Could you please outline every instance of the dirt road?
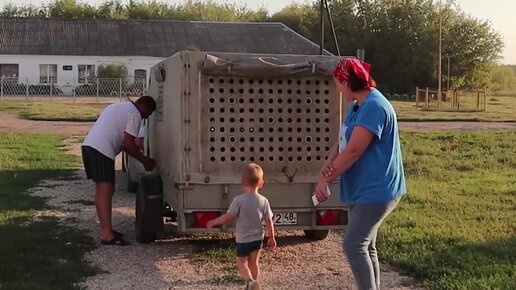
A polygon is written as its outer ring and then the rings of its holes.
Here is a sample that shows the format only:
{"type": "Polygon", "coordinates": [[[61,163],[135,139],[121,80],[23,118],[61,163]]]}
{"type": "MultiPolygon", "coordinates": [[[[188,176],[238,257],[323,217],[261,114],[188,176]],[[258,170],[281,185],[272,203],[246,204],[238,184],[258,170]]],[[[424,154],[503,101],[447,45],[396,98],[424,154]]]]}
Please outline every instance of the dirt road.
{"type": "MultiPolygon", "coordinates": [[[[44,121],[36,121],[20,119],[13,113],[0,112],[0,132],[5,131],[31,132],[34,133],[48,133],[66,135],[85,135],[89,129],[94,124],[91,122],[66,122],[44,121]]],[[[399,122],[400,129],[404,131],[429,131],[452,130],[472,131],[473,130],[516,130],[516,122],[429,122],[399,122]]]]}

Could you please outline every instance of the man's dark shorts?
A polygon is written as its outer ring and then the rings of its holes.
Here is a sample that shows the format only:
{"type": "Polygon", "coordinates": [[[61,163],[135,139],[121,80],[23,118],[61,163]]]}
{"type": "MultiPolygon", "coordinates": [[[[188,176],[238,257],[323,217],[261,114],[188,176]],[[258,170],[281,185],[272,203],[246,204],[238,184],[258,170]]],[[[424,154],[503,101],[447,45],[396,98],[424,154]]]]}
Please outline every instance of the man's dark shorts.
{"type": "Polygon", "coordinates": [[[95,182],[102,182],[115,183],[115,165],[114,160],[104,155],[95,149],[91,147],[87,146],[82,146],[82,157],[85,170],[87,178],[91,179],[95,182]]]}
{"type": "Polygon", "coordinates": [[[259,241],[255,241],[247,243],[236,243],[236,253],[237,257],[245,257],[249,256],[250,253],[260,250],[262,248],[263,240],[257,240],[259,241]]]}

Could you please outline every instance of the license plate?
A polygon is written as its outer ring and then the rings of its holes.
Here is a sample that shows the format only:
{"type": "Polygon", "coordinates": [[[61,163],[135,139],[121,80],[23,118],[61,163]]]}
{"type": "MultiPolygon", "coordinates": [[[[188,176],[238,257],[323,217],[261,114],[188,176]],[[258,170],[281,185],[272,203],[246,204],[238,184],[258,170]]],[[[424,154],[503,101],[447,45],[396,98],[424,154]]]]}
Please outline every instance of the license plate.
{"type": "Polygon", "coordinates": [[[297,223],[297,213],[274,213],[273,220],[275,225],[296,225],[297,223]]]}

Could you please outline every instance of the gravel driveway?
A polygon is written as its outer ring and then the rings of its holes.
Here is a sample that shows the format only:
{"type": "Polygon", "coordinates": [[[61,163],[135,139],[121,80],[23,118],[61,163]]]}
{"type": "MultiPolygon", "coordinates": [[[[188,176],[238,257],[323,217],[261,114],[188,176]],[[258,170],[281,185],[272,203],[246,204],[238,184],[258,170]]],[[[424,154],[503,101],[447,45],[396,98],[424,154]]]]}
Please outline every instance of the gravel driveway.
{"type": "MultiPolygon", "coordinates": [[[[90,278],[82,285],[89,289],[243,289],[242,284],[229,281],[221,283],[219,278],[229,271],[217,265],[206,264],[197,258],[204,249],[218,246],[213,241],[213,236],[196,235],[180,237],[170,236],[148,245],[139,244],[134,241],[134,194],[126,193],[118,185],[113,202],[113,222],[116,229],[125,233],[131,245],[126,247],[112,246],[101,246],[86,255],[88,261],[102,269],[103,273],[90,278]]],[[[322,241],[314,242],[305,239],[301,231],[279,232],[277,249],[262,256],[262,269],[263,289],[354,289],[353,275],[341,251],[341,236],[337,233],[331,233],[328,238],[322,241]]],[[[88,231],[98,244],[98,227],[93,200],[93,184],[86,179],[82,170],[77,170],[77,180],[59,181],[51,180],[32,190],[33,194],[48,198],[48,203],[58,208],[57,212],[43,212],[42,215],[54,215],[62,217],[64,221],[88,231]]],[[[383,289],[422,289],[407,285],[407,279],[390,270],[384,264],[382,276],[383,289]]],[[[79,154],[79,146],[74,139],[69,139],[68,148],[71,153],[79,154]]],[[[124,178],[119,171],[117,178],[120,184],[124,184],[124,178]]],[[[221,236],[221,243],[228,244],[229,238],[221,236]]]]}

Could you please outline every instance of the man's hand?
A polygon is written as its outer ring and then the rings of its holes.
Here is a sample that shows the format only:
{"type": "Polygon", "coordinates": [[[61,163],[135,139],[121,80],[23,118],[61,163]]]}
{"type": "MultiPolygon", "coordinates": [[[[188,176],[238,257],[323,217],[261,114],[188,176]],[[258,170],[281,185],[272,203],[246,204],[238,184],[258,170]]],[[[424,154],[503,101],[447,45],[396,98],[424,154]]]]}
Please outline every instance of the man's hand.
{"type": "Polygon", "coordinates": [[[146,171],[150,171],[153,170],[156,164],[155,160],[151,158],[147,157],[144,157],[143,161],[142,159],[142,163],[146,171]]]}

